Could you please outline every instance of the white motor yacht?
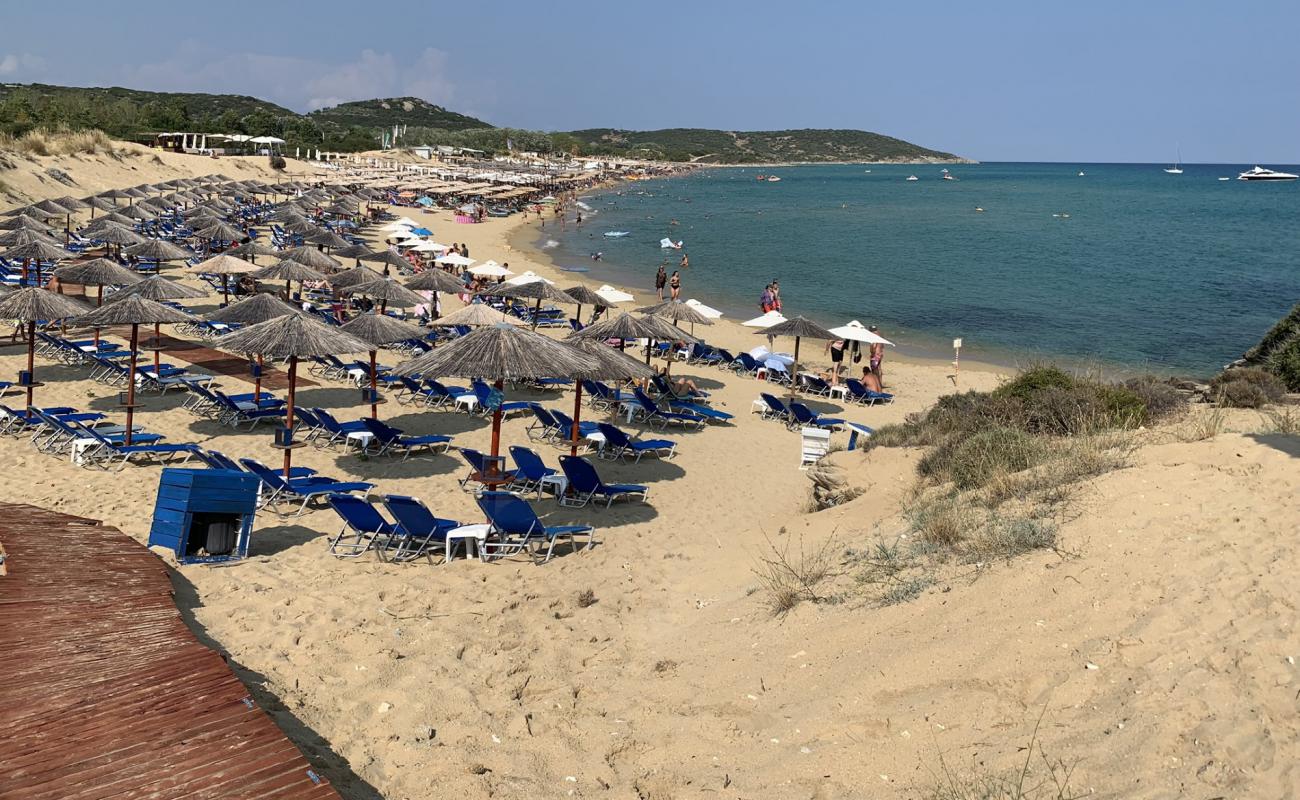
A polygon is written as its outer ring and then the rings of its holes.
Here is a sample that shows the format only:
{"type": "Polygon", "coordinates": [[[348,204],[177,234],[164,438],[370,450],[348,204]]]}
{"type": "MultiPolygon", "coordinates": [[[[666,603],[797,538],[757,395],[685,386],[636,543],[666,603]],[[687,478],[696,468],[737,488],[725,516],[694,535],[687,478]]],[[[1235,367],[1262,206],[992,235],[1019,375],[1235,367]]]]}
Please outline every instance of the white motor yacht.
{"type": "Polygon", "coordinates": [[[1287,173],[1266,169],[1256,165],[1253,169],[1239,174],[1238,180],[1257,181],[1296,180],[1300,177],[1295,174],[1287,173]]]}

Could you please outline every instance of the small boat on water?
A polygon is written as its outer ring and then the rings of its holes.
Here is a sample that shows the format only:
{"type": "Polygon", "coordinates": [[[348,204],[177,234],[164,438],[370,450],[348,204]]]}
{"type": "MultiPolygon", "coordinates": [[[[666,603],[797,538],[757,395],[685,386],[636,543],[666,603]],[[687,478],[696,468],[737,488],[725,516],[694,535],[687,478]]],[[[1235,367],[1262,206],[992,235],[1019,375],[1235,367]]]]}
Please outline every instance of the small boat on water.
{"type": "Polygon", "coordinates": [[[1219,176],[1218,181],[1229,181],[1232,179],[1229,177],[1220,177],[1219,176]]]}
{"type": "Polygon", "coordinates": [[[1181,167],[1181,155],[1180,146],[1179,146],[1176,160],[1170,168],[1163,169],[1167,174],[1180,175],[1184,173],[1181,167]]]}
{"type": "Polygon", "coordinates": [[[766,182],[780,182],[782,179],[779,177],[774,175],[766,178],[766,182]]]}
{"type": "Polygon", "coordinates": [[[660,245],[661,249],[674,249],[678,250],[682,249],[684,243],[681,239],[675,243],[669,238],[666,237],[661,240],[660,245]]]}
{"type": "Polygon", "coordinates": [[[1083,177],[1085,176],[1085,172],[1081,170],[1081,171],[1078,172],[1078,177],[1083,177]]]}
{"type": "Polygon", "coordinates": [[[1239,174],[1238,180],[1251,181],[1270,181],[1295,180],[1300,177],[1295,174],[1287,173],[1266,169],[1256,165],[1253,169],[1239,174]]]}
{"type": "Polygon", "coordinates": [[[914,175],[909,175],[905,180],[910,182],[913,181],[918,181],[919,179],[918,177],[914,175]]]}
{"type": "Polygon", "coordinates": [[[602,234],[606,237],[611,238],[620,238],[628,236],[631,233],[628,231],[609,231],[602,234]]]}
{"type": "Polygon", "coordinates": [[[942,179],[951,181],[957,179],[953,176],[952,176],[948,169],[944,168],[942,171],[942,179]]]}

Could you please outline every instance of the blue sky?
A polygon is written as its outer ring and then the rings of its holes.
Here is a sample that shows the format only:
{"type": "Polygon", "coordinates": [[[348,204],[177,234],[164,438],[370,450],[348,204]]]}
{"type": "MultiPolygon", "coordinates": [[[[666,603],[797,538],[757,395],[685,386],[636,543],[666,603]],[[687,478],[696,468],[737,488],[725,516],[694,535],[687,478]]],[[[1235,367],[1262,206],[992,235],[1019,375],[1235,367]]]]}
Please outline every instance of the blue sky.
{"type": "Polygon", "coordinates": [[[1300,163],[1300,3],[1253,0],[1234,2],[1101,1],[1075,2],[790,2],[711,0],[643,2],[339,2],[284,3],[226,0],[189,13],[184,3],[4,0],[0,12],[0,80],[251,94],[302,111],[337,102],[379,96],[415,95],[499,125],[545,129],[707,127],[745,130],[808,127],[862,128],[984,160],[1171,161],[1178,144],[1186,162],[1300,163]]]}

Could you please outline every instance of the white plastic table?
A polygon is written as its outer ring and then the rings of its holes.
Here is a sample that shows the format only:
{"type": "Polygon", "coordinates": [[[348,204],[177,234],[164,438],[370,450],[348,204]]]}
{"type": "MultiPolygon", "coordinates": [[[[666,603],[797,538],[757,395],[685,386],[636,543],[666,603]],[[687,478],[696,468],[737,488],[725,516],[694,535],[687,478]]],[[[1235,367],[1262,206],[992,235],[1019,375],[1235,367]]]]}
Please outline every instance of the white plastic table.
{"type": "Polygon", "coordinates": [[[554,492],[557,499],[562,498],[567,491],[568,485],[568,480],[565,475],[557,473],[557,474],[546,476],[539,481],[537,491],[537,496],[539,500],[542,498],[543,490],[548,487],[554,492]]]}
{"type": "Polygon", "coordinates": [[[444,563],[449,563],[452,559],[452,554],[456,543],[463,541],[465,545],[466,561],[470,558],[469,551],[472,544],[478,558],[483,560],[483,544],[491,528],[490,524],[482,523],[462,525],[447,532],[445,542],[445,554],[444,563]]]}

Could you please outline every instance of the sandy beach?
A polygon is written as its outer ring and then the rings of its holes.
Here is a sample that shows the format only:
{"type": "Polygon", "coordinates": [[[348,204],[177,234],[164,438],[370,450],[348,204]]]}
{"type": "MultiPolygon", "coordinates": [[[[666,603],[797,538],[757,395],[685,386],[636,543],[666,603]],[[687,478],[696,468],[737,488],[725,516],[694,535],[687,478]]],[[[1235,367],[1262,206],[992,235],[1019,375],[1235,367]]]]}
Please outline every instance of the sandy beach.
{"type": "MultiPolygon", "coordinates": [[[[1209,437],[1186,433],[1208,412],[1198,408],[1177,424],[1143,431],[1129,465],[1086,483],[1057,547],[998,564],[948,565],[913,600],[883,607],[842,562],[826,587],[828,599],[774,615],[756,572],[777,551],[864,551],[904,539],[919,450],[897,447],[830,455],[862,496],[826,511],[806,513],[810,481],[799,467],[800,435],[750,412],[765,384],[713,368],[673,364],[735,416],[734,424],[665,434],[680,445],[673,459],[598,463],[604,479],[649,484],[650,502],[578,510],[540,501],[547,524],[594,524],[598,546],[536,566],[523,560],[399,564],[331,558],[325,545],[340,523],[328,508],[290,519],[259,515],[249,559],[226,566],[185,566],[173,571],[177,602],[202,637],[223,652],[262,704],[346,798],[922,798],[949,774],[1020,769],[1032,735],[1044,754],[1070,765],[1076,795],[1104,797],[1284,797],[1300,793],[1294,579],[1300,512],[1300,446],[1253,411],[1229,411],[1209,437]]],[[[145,541],[160,469],[99,473],[35,451],[25,438],[4,437],[0,446],[11,479],[0,485],[0,498],[98,518],[145,541]]],[[[145,153],[125,158],[37,159],[3,175],[10,186],[36,199],[219,171],[233,178],[273,179],[263,160],[145,153]],[[78,183],[73,190],[44,173],[56,163],[78,183]]],[[[456,484],[467,468],[455,454],[377,459],[308,447],[295,453],[295,463],[424,500],[438,515],[469,522],[482,518],[472,496],[456,484]]],[[[954,391],[993,389],[1007,376],[1000,367],[912,360],[890,353],[884,366],[892,404],[864,407],[817,399],[813,408],[873,427],[901,421],[954,391]]],[[[466,243],[474,260],[495,260],[571,286],[586,277],[559,271],[526,243],[536,217],[457,224],[449,212],[401,208],[445,243],[466,243]]],[[[174,440],[275,463],[269,427],[237,432],[184,411],[184,394],[148,395],[137,422],[174,440]]],[[[89,379],[86,370],[39,360],[38,403],[112,412],[117,392],[89,379]]],[[[488,447],[488,420],[452,411],[418,411],[390,401],[379,416],[408,432],[452,434],[457,446],[488,447]]],[[[297,398],[351,420],[366,408],[351,384],[315,379],[297,398]]],[[[696,332],[735,352],[765,342],[753,330],[728,319],[696,332]]],[[[0,345],[0,372],[8,379],[22,367],[23,345],[0,345]]],[[[528,444],[523,417],[506,421],[502,444],[528,444]]],[[[510,394],[568,410],[571,393],[510,394]]],[[[803,356],[822,369],[829,360],[816,343],[804,343],[803,356]]],[[[532,443],[553,466],[561,450],[532,443]]],[[[188,305],[199,313],[216,308],[213,296],[188,305]]],[[[220,379],[235,392],[250,390],[239,378],[220,379]]],[[[640,291],[627,310],[655,299],[640,291]]]]}

